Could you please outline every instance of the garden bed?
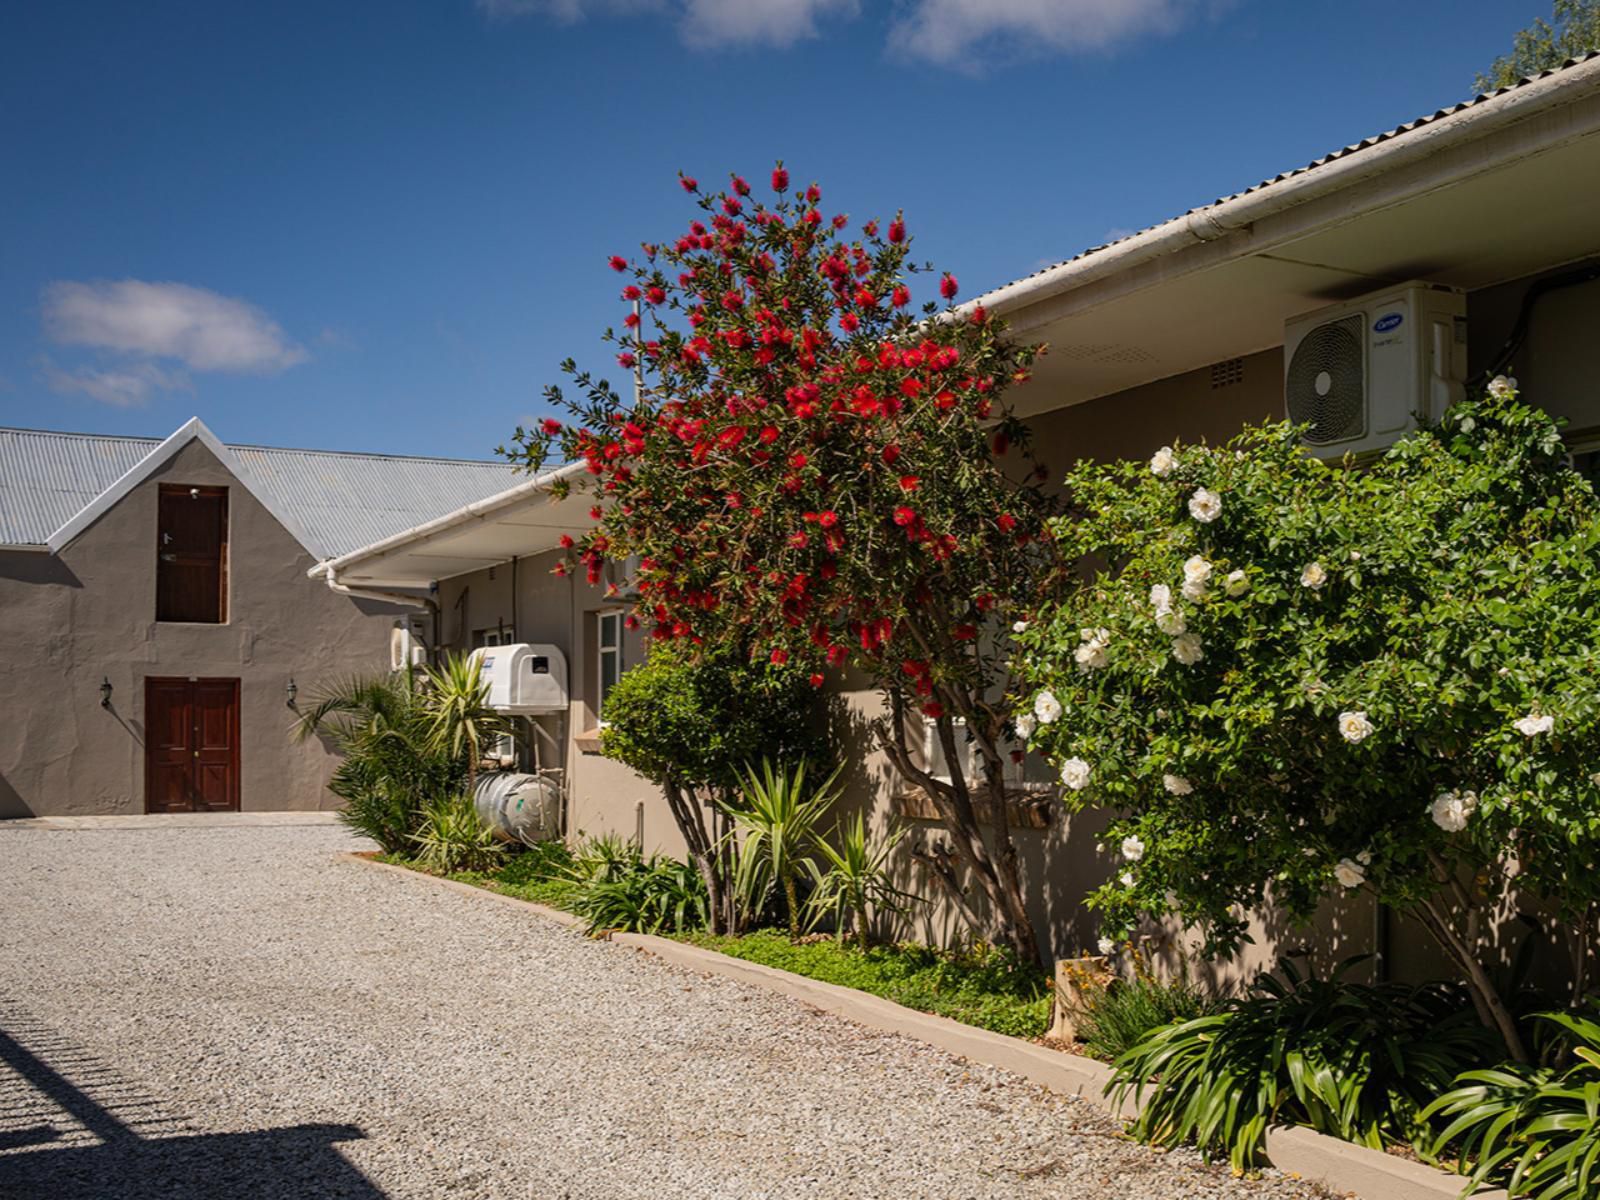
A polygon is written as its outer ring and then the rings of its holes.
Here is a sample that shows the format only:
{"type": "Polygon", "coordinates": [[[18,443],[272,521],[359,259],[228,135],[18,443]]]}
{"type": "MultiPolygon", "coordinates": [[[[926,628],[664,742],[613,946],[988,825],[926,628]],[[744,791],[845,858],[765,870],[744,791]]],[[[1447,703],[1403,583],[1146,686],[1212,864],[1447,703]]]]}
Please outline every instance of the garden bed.
{"type": "Polygon", "coordinates": [[[762,930],[735,937],[697,933],[679,934],[676,939],[734,957],[879,996],[911,1008],[1011,1036],[1032,1039],[1041,1037],[1049,1026],[1051,1001],[1048,982],[1043,973],[1017,967],[995,950],[941,951],[913,944],[876,946],[864,951],[828,937],[813,936],[794,941],[783,931],[762,930]]]}

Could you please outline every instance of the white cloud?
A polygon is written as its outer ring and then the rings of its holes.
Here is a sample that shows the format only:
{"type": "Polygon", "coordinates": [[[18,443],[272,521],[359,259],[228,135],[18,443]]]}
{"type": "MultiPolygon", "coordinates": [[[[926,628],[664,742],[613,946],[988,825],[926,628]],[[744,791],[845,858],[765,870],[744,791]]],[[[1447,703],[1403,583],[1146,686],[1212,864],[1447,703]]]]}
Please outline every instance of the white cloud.
{"type": "Polygon", "coordinates": [[[1139,36],[1171,34],[1184,25],[1199,8],[1197,0],[915,0],[890,25],[889,48],[902,55],[949,66],[970,67],[993,55],[1030,56],[1042,53],[1096,51],[1139,36]]]}
{"type": "Polygon", "coordinates": [[[168,371],[152,363],[135,363],[124,367],[63,369],[48,361],[42,367],[46,384],[57,394],[82,394],[102,403],[118,407],[135,407],[143,405],[154,391],[193,391],[187,375],[180,371],[168,371]]]}
{"type": "Polygon", "coordinates": [[[838,16],[853,19],[859,12],[858,0],[687,0],[679,32],[688,45],[701,48],[764,45],[786,48],[802,40],[818,37],[817,20],[822,17],[838,16]]]}
{"type": "Polygon", "coordinates": [[[196,371],[275,372],[304,361],[307,355],[264,311],[245,301],[186,284],[130,280],[85,282],[61,281],[46,286],[41,300],[46,334],[58,344],[80,346],[146,360],[170,359],[196,371]]]}
{"type": "Polygon", "coordinates": [[[681,39],[692,48],[707,49],[735,46],[769,46],[784,48],[819,35],[818,20],[827,16],[855,17],[859,12],[859,0],[476,0],[478,9],[493,21],[539,15],[567,25],[590,17],[625,16],[648,12],[668,13],[676,20],[681,39]]]}

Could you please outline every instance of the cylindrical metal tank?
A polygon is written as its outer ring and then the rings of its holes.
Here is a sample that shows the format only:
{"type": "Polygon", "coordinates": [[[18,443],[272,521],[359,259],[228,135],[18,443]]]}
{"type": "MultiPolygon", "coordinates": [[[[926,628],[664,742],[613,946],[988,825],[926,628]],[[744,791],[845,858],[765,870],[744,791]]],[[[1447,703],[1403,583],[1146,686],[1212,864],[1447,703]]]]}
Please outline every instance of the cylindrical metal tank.
{"type": "Polygon", "coordinates": [[[561,836],[561,790],[557,782],[547,777],[510,772],[500,772],[479,776],[473,798],[480,818],[501,840],[527,843],[556,839],[561,836]]]}

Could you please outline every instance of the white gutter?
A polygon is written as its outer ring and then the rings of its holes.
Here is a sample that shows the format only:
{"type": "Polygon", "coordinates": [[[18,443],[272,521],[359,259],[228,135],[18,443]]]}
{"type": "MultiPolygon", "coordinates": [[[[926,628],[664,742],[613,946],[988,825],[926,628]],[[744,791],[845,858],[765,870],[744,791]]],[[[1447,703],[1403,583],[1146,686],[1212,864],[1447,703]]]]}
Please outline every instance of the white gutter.
{"type": "MultiPolygon", "coordinates": [[[[955,310],[966,314],[979,304],[999,314],[1012,312],[1107,277],[1129,271],[1154,260],[1240,232],[1269,217],[1386,174],[1394,173],[1430,157],[1575,102],[1600,84],[1600,58],[1592,58],[1391,136],[1387,140],[1207,207],[1196,209],[1106,248],[988,292],[955,310]]],[[[1482,173],[1487,164],[1466,156],[1447,170],[1428,176],[1427,191],[1482,173]]],[[[1252,239],[1239,245],[1235,257],[1260,254],[1275,244],[1252,239]]]]}
{"type": "Polygon", "coordinates": [[[329,568],[329,563],[325,561],[316,565],[308,571],[308,576],[314,578],[321,574],[325,579],[330,589],[344,596],[376,600],[388,603],[394,603],[427,609],[431,603],[428,599],[407,594],[384,591],[367,588],[354,588],[338,582],[329,568]]]}
{"type": "Polygon", "coordinates": [[[548,490],[555,483],[574,478],[587,470],[584,463],[573,463],[553,471],[546,472],[526,482],[400,532],[341,556],[319,563],[307,572],[311,576],[326,575],[332,587],[339,572],[368,559],[377,557],[410,543],[484,519],[525,499],[548,490]]]}

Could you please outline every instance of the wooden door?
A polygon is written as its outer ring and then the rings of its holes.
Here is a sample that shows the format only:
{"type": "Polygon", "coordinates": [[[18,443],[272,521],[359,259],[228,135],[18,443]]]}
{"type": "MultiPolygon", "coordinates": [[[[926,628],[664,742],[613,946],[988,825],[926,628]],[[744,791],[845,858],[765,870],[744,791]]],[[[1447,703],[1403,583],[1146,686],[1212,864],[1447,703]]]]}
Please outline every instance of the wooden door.
{"type": "Polygon", "coordinates": [[[171,622],[226,623],[227,488],[163,485],[159,492],[157,579],[157,620],[171,622]]]}
{"type": "Polygon", "coordinates": [[[146,811],[151,812],[236,811],[239,807],[239,681],[235,679],[146,679],[146,811]]]}

